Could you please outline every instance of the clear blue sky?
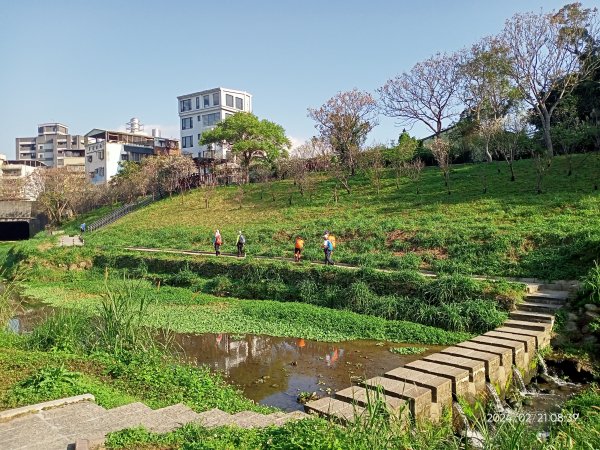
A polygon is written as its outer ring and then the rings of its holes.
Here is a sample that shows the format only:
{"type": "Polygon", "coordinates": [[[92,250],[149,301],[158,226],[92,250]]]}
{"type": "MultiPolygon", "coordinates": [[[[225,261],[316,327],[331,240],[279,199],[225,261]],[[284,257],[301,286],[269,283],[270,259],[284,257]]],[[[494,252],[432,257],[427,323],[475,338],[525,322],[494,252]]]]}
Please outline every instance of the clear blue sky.
{"type": "MultiPolygon", "coordinates": [[[[355,88],[373,92],[388,79],[411,68],[413,64],[439,51],[451,51],[468,46],[484,36],[497,33],[506,19],[519,11],[534,11],[555,9],[568,2],[551,0],[453,1],[347,0],[253,1],[231,0],[193,1],[112,1],[48,1],[14,0],[3,4],[0,34],[0,152],[14,157],[14,137],[35,135],[38,123],[57,121],[69,125],[71,133],[84,134],[93,128],[119,129],[132,117],[139,117],[148,129],[156,125],[163,130],[163,135],[179,137],[177,95],[220,86],[245,90],[253,94],[254,111],[258,116],[280,123],[294,141],[303,141],[315,133],[314,124],[306,115],[307,107],[318,107],[338,91],[355,88]]],[[[400,131],[392,119],[381,117],[380,124],[370,135],[369,142],[386,142],[397,137],[400,131]]],[[[418,136],[429,134],[422,127],[411,130],[418,136]]],[[[583,1],[585,7],[597,6],[598,2],[583,1]]]]}

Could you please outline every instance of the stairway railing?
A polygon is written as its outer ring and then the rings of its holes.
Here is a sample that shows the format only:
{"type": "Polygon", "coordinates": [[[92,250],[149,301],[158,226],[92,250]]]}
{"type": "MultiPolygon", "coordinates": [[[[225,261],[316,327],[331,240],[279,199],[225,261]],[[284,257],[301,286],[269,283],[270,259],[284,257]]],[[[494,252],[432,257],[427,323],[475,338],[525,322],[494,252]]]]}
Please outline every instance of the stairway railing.
{"type": "Polygon", "coordinates": [[[94,231],[111,223],[136,210],[151,203],[155,200],[152,196],[149,196],[139,201],[126,204],[120,207],[90,224],[86,228],[86,232],[90,232],[94,231]]]}

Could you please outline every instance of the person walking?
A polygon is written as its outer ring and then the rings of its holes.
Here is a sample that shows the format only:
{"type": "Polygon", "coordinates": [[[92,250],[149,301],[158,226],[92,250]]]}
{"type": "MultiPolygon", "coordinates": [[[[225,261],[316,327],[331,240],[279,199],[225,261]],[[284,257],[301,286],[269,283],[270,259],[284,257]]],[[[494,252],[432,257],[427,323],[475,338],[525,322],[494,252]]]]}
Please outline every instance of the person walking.
{"type": "Polygon", "coordinates": [[[237,247],[237,256],[240,257],[245,256],[244,250],[244,246],[246,242],[246,240],[241,230],[239,232],[238,230],[238,235],[236,243],[237,247]]]}
{"type": "Polygon", "coordinates": [[[299,262],[301,258],[301,254],[304,246],[304,241],[300,235],[298,235],[295,240],[295,244],[294,255],[295,262],[299,262]]]}
{"type": "Polygon", "coordinates": [[[325,264],[328,265],[334,265],[334,264],[331,258],[333,247],[332,243],[329,239],[329,235],[327,234],[323,236],[324,241],[323,244],[323,248],[325,256],[325,264]]]}
{"type": "Polygon", "coordinates": [[[86,224],[85,222],[80,225],[80,231],[82,234],[85,233],[86,229],[86,224]]]}
{"type": "Polygon", "coordinates": [[[216,257],[217,256],[221,255],[220,248],[223,242],[222,239],[221,235],[218,229],[217,229],[213,238],[213,243],[215,250],[216,257]]]}

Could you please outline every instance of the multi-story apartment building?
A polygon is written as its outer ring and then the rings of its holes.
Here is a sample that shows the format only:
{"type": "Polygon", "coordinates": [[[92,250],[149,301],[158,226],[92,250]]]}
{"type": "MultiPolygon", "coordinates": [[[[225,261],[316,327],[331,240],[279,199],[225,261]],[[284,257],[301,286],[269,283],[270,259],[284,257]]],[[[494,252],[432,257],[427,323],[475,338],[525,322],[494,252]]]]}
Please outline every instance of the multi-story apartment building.
{"type": "Polygon", "coordinates": [[[194,157],[204,159],[222,160],[227,158],[227,150],[223,145],[202,146],[198,144],[201,134],[205,131],[213,128],[219,121],[223,120],[228,116],[240,111],[252,112],[252,95],[247,92],[218,87],[216,88],[184,95],[178,97],[178,108],[180,120],[180,127],[181,147],[183,152],[190,154],[194,157]]]}
{"type": "Polygon", "coordinates": [[[68,166],[76,168],[83,171],[85,166],[85,148],[84,137],[79,135],[70,135],[68,131],[68,127],[63,124],[57,123],[46,123],[38,125],[38,135],[35,137],[26,137],[16,138],[16,160],[21,161],[38,161],[42,163],[47,167],[61,167],[68,166]]]}
{"type": "Polygon", "coordinates": [[[85,147],[85,170],[94,184],[105,183],[118,173],[120,161],[140,161],[146,157],[158,155],[180,155],[179,144],[178,140],[132,133],[94,129],[85,135],[86,142],[85,147]]]}

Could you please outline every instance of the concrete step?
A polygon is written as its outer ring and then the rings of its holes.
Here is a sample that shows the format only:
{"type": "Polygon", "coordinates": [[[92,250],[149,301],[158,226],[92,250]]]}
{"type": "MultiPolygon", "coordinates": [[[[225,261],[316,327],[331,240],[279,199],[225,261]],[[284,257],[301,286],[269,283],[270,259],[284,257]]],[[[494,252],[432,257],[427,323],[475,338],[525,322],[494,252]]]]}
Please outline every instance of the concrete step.
{"type": "Polygon", "coordinates": [[[499,347],[511,350],[513,363],[516,367],[522,370],[525,370],[529,361],[526,357],[525,344],[516,340],[501,339],[483,335],[472,338],[469,342],[480,344],[484,344],[493,347],[499,347]]]}
{"type": "Polygon", "coordinates": [[[541,323],[545,323],[552,324],[554,320],[554,316],[551,314],[523,311],[517,309],[509,313],[509,317],[514,320],[518,320],[541,323]]]}
{"type": "Polygon", "coordinates": [[[528,302],[524,302],[517,305],[517,310],[524,311],[534,312],[539,313],[552,314],[557,313],[555,312],[563,306],[559,304],[548,303],[528,302]]]}
{"type": "Polygon", "coordinates": [[[531,330],[527,330],[519,328],[509,327],[503,327],[496,328],[494,331],[501,332],[509,334],[518,335],[533,336],[536,340],[536,348],[541,348],[550,344],[550,336],[542,331],[531,330]]]}
{"type": "Polygon", "coordinates": [[[212,409],[198,414],[198,418],[194,421],[207,428],[222,426],[232,424],[235,420],[232,415],[221,410],[217,408],[212,409]]]}
{"type": "Polygon", "coordinates": [[[317,414],[322,416],[334,418],[344,423],[359,420],[365,413],[365,408],[362,407],[356,404],[350,403],[337,399],[329,397],[325,397],[315,401],[308,402],[305,406],[306,412],[313,414],[317,414]]]}
{"type": "MultiPolygon", "coordinates": [[[[385,377],[374,377],[363,382],[362,385],[374,396],[376,392],[381,392],[385,397],[386,403],[390,403],[392,398],[396,398],[402,400],[406,403],[413,417],[418,418],[430,417],[431,413],[432,393],[430,389],[401,381],[385,377]]],[[[404,411],[401,411],[401,415],[403,415],[404,411]]],[[[407,406],[402,406],[403,409],[407,406]]]]}
{"type": "MultiPolygon", "coordinates": [[[[449,379],[452,384],[452,392],[455,397],[468,396],[471,392],[469,378],[469,370],[455,367],[422,360],[417,360],[405,365],[406,368],[422,372],[427,374],[434,375],[449,379]]],[[[475,394],[473,386],[473,390],[472,394],[475,394]]]]}
{"type": "Polygon", "coordinates": [[[423,361],[431,362],[468,370],[469,374],[469,381],[474,384],[477,392],[485,390],[485,383],[486,379],[485,366],[482,361],[451,355],[440,353],[434,353],[423,358],[423,361]]]}
{"type": "Polygon", "coordinates": [[[528,294],[525,298],[538,302],[545,302],[561,304],[566,302],[569,297],[570,297],[571,293],[567,291],[541,290],[536,292],[528,294]]]}
{"type": "Polygon", "coordinates": [[[508,348],[489,345],[484,343],[478,342],[465,341],[461,343],[456,344],[456,347],[460,347],[477,351],[481,351],[499,356],[500,360],[500,364],[505,368],[505,371],[511,368],[514,363],[513,358],[512,350],[508,348]]]}
{"type": "Polygon", "coordinates": [[[430,374],[425,373],[405,367],[399,367],[388,372],[383,375],[384,377],[393,379],[429,389],[432,393],[432,401],[443,406],[451,406],[452,402],[452,384],[449,379],[430,374]]]}
{"type": "Polygon", "coordinates": [[[500,357],[499,355],[478,350],[455,346],[444,348],[440,353],[449,355],[453,357],[458,357],[476,360],[484,363],[486,380],[492,383],[498,383],[498,370],[500,366],[500,357]]]}
{"type": "Polygon", "coordinates": [[[552,330],[552,324],[544,322],[535,322],[512,319],[512,318],[505,321],[503,325],[506,327],[519,328],[528,330],[541,331],[548,333],[552,330]]]}
{"type": "Polygon", "coordinates": [[[301,411],[294,411],[287,413],[283,413],[284,416],[278,416],[282,413],[274,413],[269,416],[277,416],[273,424],[279,426],[284,424],[290,421],[297,420],[301,420],[309,417],[309,415],[301,411]]]}
{"type": "Polygon", "coordinates": [[[233,420],[232,424],[241,428],[253,428],[262,426],[266,426],[266,422],[271,422],[266,416],[252,411],[243,411],[233,415],[233,420]]]}
{"type": "Polygon", "coordinates": [[[506,340],[515,341],[523,343],[525,352],[529,354],[529,356],[533,355],[537,349],[535,336],[518,334],[512,334],[505,332],[495,330],[487,332],[482,335],[484,337],[489,337],[501,339],[506,340]]]}
{"type": "Polygon", "coordinates": [[[122,406],[116,407],[106,411],[106,416],[112,419],[116,419],[120,417],[123,417],[131,415],[141,415],[153,412],[153,410],[143,403],[139,402],[136,402],[128,404],[122,406]]]}
{"type": "Polygon", "coordinates": [[[178,423],[184,424],[190,422],[197,421],[200,415],[187,406],[181,403],[177,404],[168,406],[154,411],[154,415],[159,417],[163,416],[178,423]]]}

